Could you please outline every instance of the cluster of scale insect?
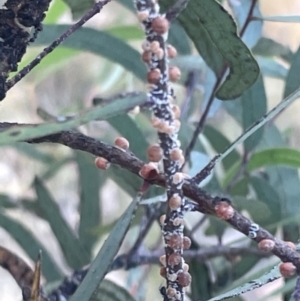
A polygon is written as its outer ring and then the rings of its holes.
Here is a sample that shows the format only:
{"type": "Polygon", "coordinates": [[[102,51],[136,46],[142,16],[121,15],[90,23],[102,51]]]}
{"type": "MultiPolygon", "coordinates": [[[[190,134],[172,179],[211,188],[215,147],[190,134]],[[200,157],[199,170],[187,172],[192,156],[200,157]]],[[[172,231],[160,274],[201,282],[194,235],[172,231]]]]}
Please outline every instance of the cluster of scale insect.
{"type": "Polygon", "coordinates": [[[47,11],[51,0],[8,0],[0,10],[0,101],[5,97],[6,88],[5,84],[10,72],[13,72],[17,70],[18,63],[22,58],[26,51],[27,45],[35,40],[38,32],[42,30],[42,25],[41,23],[45,16],[45,11],[47,11]]]}

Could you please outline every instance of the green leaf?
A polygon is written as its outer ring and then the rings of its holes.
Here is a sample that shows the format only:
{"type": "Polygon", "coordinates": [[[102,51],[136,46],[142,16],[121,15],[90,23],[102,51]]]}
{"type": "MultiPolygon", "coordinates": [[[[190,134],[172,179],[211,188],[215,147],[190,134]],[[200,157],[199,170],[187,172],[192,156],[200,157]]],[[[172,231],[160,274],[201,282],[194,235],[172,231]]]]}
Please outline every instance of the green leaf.
{"type": "Polygon", "coordinates": [[[144,161],[146,160],[146,152],[148,145],[148,143],[145,137],[145,136],[138,127],[136,123],[126,114],[127,115],[120,115],[107,119],[107,123],[108,122],[124,137],[129,141],[130,145],[130,150],[139,158],[144,161]]]}
{"type": "Polygon", "coordinates": [[[248,163],[247,168],[248,171],[252,171],[258,168],[263,167],[269,165],[284,165],[296,168],[300,168],[300,151],[296,150],[297,149],[285,148],[272,148],[270,149],[266,149],[253,154],[248,163]]]}
{"type": "Polygon", "coordinates": [[[111,103],[107,105],[102,107],[98,106],[86,111],[71,119],[69,119],[63,122],[53,122],[45,123],[40,125],[26,126],[22,125],[13,127],[7,130],[0,132],[0,145],[6,145],[10,143],[18,141],[22,141],[56,133],[64,130],[68,130],[93,120],[104,120],[119,114],[145,102],[145,97],[143,94],[136,96],[130,96],[123,98],[115,100],[111,103]]]}
{"type": "Polygon", "coordinates": [[[111,165],[110,167],[105,173],[115,182],[127,193],[131,196],[134,196],[141,186],[143,182],[143,180],[139,177],[138,176],[133,174],[125,169],[117,165],[111,165]]]}
{"type": "MultiPolygon", "coordinates": [[[[119,64],[139,78],[145,81],[146,77],[146,67],[140,58],[140,53],[123,41],[105,32],[90,28],[82,27],[74,32],[69,38],[64,41],[63,46],[79,50],[88,51],[104,57],[114,62],[119,64]]],[[[33,46],[48,45],[70,28],[70,25],[44,25],[43,34],[39,35],[33,46]]]]}
{"type": "Polygon", "coordinates": [[[262,57],[256,56],[257,62],[258,62],[263,76],[267,76],[281,79],[285,80],[288,73],[288,69],[282,63],[277,61],[276,59],[272,57],[273,58],[262,57]]]}
{"type": "MultiPolygon", "coordinates": [[[[298,171],[295,168],[271,166],[264,169],[267,174],[270,185],[275,188],[278,195],[279,195],[280,205],[281,220],[290,220],[289,224],[284,226],[284,239],[287,240],[295,241],[298,239],[299,227],[299,222],[298,213],[300,209],[300,206],[298,198],[300,194],[300,187],[298,171]]],[[[285,147],[285,142],[281,136],[280,132],[278,130],[275,126],[271,126],[265,133],[261,144],[261,148],[281,147],[285,147]]]]}
{"type": "Polygon", "coordinates": [[[0,207],[7,208],[16,208],[17,206],[17,204],[15,202],[11,201],[9,197],[7,195],[1,194],[0,195],[0,207]]]}
{"type": "Polygon", "coordinates": [[[92,156],[86,153],[79,151],[75,152],[78,169],[79,173],[80,189],[80,198],[79,213],[80,217],[79,230],[79,238],[83,246],[91,253],[92,247],[95,243],[96,237],[92,231],[96,227],[101,223],[100,216],[99,190],[102,183],[104,177],[100,177],[101,173],[95,168],[94,163],[92,156]]]}
{"type": "Polygon", "coordinates": [[[300,48],[297,49],[299,50],[295,53],[291,62],[291,66],[286,79],[286,84],[284,92],[284,98],[286,97],[296,90],[300,85],[299,69],[300,67],[300,48]]]}
{"type": "Polygon", "coordinates": [[[43,184],[38,178],[35,178],[34,185],[38,199],[38,202],[47,220],[61,247],[65,257],[70,267],[76,269],[81,268],[85,265],[89,263],[90,257],[81,244],[78,238],[76,238],[73,232],[69,227],[65,220],[61,215],[60,210],[58,206],[52,198],[52,197],[43,184]]]}
{"type": "MultiPolygon", "coordinates": [[[[178,20],[194,43],[199,53],[203,58],[211,69],[219,76],[226,65],[230,66],[230,72],[226,79],[217,92],[216,96],[220,99],[225,100],[233,99],[239,96],[246,90],[254,84],[259,74],[259,67],[248,48],[237,35],[237,29],[235,23],[230,15],[226,12],[222,6],[215,1],[211,0],[190,0],[188,6],[180,15],[178,20]]],[[[165,9],[171,5],[174,1],[168,0],[161,3],[165,9]]]]}
{"type": "Polygon", "coordinates": [[[43,275],[46,277],[47,281],[55,281],[62,278],[62,273],[53,260],[50,256],[48,252],[41,243],[39,243],[31,232],[25,228],[22,224],[15,220],[7,216],[0,212],[0,226],[8,232],[19,244],[25,251],[33,261],[35,261],[40,250],[42,251],[43,257],[43,263],[42,267],[43,271],[43,275]]]}
{"type": "Polygon", "coordinates": [[[272,270],[260,277],[256,279],[250,281],[234,289],[223,294],[221,294],[215,297],[208,300],[209,301],[219,301],[234,297],[240,295],[258,288],[277,279],[281,277],[278,266],[277,266],[272,269],[272,270]]]}
{"type": "Polygon", "coordinates": [[[73,19],[76,19],[80,17],[87,11],[92,8],[95,2],[94,0],[83,0],[85,1],[79,0],[64,0],[64,1],[71,9],[73,17],[73,19]]]}
{"type": "Polygon", "coordinates": [[[135,301],[135,300],[131,294],[124,288],[108,280],[104,279],[95,293],[91,298],[90,301],[104,301],[102,300],[109,301],[135,301]]]}
{"type": "MultiPolygon", "coordinates": [[[[245,130],[262,117],[266,113],[267,109],[267,100],[263,80],[261,75],[254,85],[242,95],[241,100],[243,110],[242,113],[242,122],[244,130],[245,130]]],[[[260,128],[249,137],[249,138],[244,141],[244,146],[246,151],[252,151],[256,147],[263,135],[263,128],[260,128]]]]}
{"type": "Polygon", "coordinates": [[[142,195],[138,193],[122,216],[121,216],[116,225],[104,243],[104,244],[94,260],[91,264],[88,272],[81,284],[76,291],[69,301],[87,301],[91,300],[93,294],[96,292],[97,288],[102,281],[104,277],[107,273],[108,269],[118,251],[123,240],[126,234],[129,227],[130,223],[133,218],[142,195]]]}
{"type": "Polygon", "coordinates": [[[267,206],[267,210],[259,210],[257,207],[256,211],[250,204],[248,210],[255,221],[256,221],[264,227],[268,227],[270,225],[280,221],[281,217],[281,211],[280,200],[279,196],[277,192],[271,184],[262,177],[250,177],[249,182],[253,188],[259,201],[263,202],[267,206]],[[259,212],[264,213],[261,215],[261,219],[257,219],[258,213],[259,212]]]}
{"type": "Polygon", "coordinates": [[[144,38],[145,37],[144,33],[141,28],[131,25],[124,25],[120,26],[112,27],[104,31],[119,39],[126,40],[140,40],[144,38]]]}
{"type": "Polygon", "coordinates": [[[279,43],[271,39],[265,37],[261,37],[261,38],[252,50],[252,52],[256,55],[271,57],[272,56],[278,56],[283,58],[287,60],[287,61],[291,61],[293,54],[291,50],[286,46],[279,43]]]}
{"type": "Polygon", "coordinates": [[[177,20],[176,20],[172,22],[172,26],[170,28],[168,36],[168,43],[169,43],[175,47],[179,55],[187,55],[191,54],[191,44],[189,39],[186,33],[182,27],[177,20]]]}

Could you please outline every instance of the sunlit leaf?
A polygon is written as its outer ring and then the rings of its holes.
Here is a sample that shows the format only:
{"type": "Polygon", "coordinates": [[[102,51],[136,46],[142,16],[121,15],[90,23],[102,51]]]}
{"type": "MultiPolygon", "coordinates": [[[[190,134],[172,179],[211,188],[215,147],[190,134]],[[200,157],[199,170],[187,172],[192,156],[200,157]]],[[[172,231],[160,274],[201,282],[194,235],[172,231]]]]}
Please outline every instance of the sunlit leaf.
{"type": "Polygon", "coordinates": [[[296,150],[297,149],[285,148],[270,148],[272,149],[267,149],[254,153],[248,163],[247,168],[250,171],[254,170],[258,168],[270,165],[284,165],[296,168],[300,168],[300,151],[296,150]]]}
{"type": "Polygon", "coordinates": [[[71,9],[74,20],[80,17],[87,11],[92,8],[95,2],[92,0],[83,0],[85,1],[79,0],[64,0],[64,1],[71,9]]]}

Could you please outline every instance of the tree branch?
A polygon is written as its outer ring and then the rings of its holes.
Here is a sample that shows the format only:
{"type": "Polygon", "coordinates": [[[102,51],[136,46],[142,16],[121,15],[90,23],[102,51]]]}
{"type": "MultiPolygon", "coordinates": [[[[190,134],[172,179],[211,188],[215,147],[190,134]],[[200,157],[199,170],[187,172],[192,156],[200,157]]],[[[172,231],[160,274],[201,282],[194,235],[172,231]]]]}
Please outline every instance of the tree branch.
{"type": "MultiPolygon", "coordinates": [[[[71,148],[81,150],[97,156],[103,157],[112,163],[118,165],[139,176],[139,172],[141,168],[145,163],[136,157],[132,153],[124,151],[112,146],[84,135],[76,131],[66,131],[30,140],[24,142],[33,143],[42,143],[46,142],[62,144],[71,148]]],[[[287,244],[281,240],[276,238],[266,230],[260,227],[239,213],[235,209],[233,216],[226,221],[236,229],[258,243],[264,239],[274,240],[275,244],[272,253],[278,257],[284,262],[292,262],[297,268],[298,274],[300,271],[300,255],[287,244]]],[[[197,211],[207,214],[216,215],[216,206],[222,202],[231,203],[229,199],[211,195],[205,191],[199,188],[195,182],[191,180],[186,180],[183,186],[183,192],[185,196],[191,199],[198,204],[197,211]]],[[[152,180],[146,180],[151,184],[165,187],[165,178],[160,174],[152,180]]],[[[0,131],[19,124],[4,123],[0,123],[0,131]]]]}

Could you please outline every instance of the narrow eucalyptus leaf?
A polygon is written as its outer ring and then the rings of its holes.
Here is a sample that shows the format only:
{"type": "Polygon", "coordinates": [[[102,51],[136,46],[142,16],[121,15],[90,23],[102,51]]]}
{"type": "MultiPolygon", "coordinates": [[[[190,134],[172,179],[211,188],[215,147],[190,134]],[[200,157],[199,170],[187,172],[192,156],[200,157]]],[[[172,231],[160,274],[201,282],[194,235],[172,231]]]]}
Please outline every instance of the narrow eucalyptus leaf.
{"type": "Polygon", "coordinates": [[[131,294],[124,288],[108,280],[104,279],[98,288],[95,292],[95,294],[91,297],[90,301],[135,301],[135,300],[131,294]]]}
{"type": "Polygon", "coordinates": [[[58,280],[62,278],[62,274],[60,270],[41,243],[39,243],[32,233],[28,230],[19,222],[7,216],[0,212],[0,226],[8,232],[19,244],[25,251],[34,262],[38,254],[41,249],[43,256],[43,274],[49,282],[58,280]]]}
{"type": "Polygon", "coordinates": [[[291,66],[288,73],[286,80],[286,84],[284,92],[284,97],[286,97],[296,90],[300,85],[300,80],[299,73],[296,71],[299,71],[300,65],[300,49],[299,47],[297,51],[293,56],[293,58],[291,62],[291,66]]]}
{"type": "Polygon", "coordinates": [[[285,148],[269,148],[271,149],[267,149],[254,153],[250,159],[247,165],[247,169],[248,171],[252,171],[256,169],[264,166],[273,165],[284,165],[296,168],[300,168],[300,151],[296,150],[297,149],[285,148]]]}
{"type": "Polygon", "coordinates": [[[112,101],[113,102],[105,106],[98,106],[86,111],[79,114],[75,117],[71,119],[67,120],[63,122],[51,122],[38,125],[17,125],[11,128],[6,130],[0,131],[0,145],[6,145],[13,142],[26,140],[35,138],[47,135],[56,133],[64,130],[68,130],[89,122],[93,120],[104,120],[117,115],[128,111],[136,106],[140,105],[145,102],[146,99],[144,94],[136,96],[130,96],[112,101]]]}
{"type": "Polygon", "coordinates": [[[228,299],[237,296],[241,295],[245,293],[261,287],[267,284],[276,280],[281,277],[278,266],[277,266],[262,276],[256,279],[250,281],[234,289],[210,299],[207,301],[219,301],[228,299]]]}
{"type": "MultiPolygon", "coordinates": [[[[139,78],[145,81],[146,75],[146,65],[139,59],[140,55],[139,52],[120,39],[113,36],[108,33],[90,28],[82,27],[75,31],[69,38],[64,41],[63,46],[79,50],[88,51],[104,57],[114,62],[119,64],[139,78]]],[[[48,45],[70,28],[68,25],[44,25],[43,34],[39,36],[33,45],[35,46],[48,45]]]]}
{"type": "Polygon", "coordinates": [[[97,237],[96,237],[92,231],[94,228],[100,224],[100,209],[99,194],[99,190],[102,185],[101,173],[95,168],[94,163],[92,156],[80,151],[76,151],[75,155],[79,173],[80,195],[79,213],[80,217],[79,228],[79,238],[83,246],[91,253],[93,246],[97,237]]]}
{"type": "MultiPolygon", "coordinates": [[[[261,118],[267,111],[267,99],[263,81],[261,75],[254,85],[249,89],[242,94],[241,100],[243,111],[242,115],[243,125],[244,131],[255,122],[261,118]]],[[[263,127],[252,134],[249,138],[244,141],[244,146],[246,151],[251,151],[256,147],[263,135],[263,127]]]]}
{"type": "Polygon", "coordinates": [[[34,183],[34,187],[38,198],[38,203],[43,211],[44,215],[57,239],[67,261],[70,266],[75,269],[81,268],[85,265],[89,263],[90,259],[89,255],[83,247],[78,239],[68,225],[62,216],[60,210],[58,206],[52,198],[49,192],[40,180],[36,178],[34,183]]]}
{"type": "Polygon", "coordinates": [[[102,281],[108,270],[114,258],[117,253],[131,223],[142,195],[139,192],[127,209],[120,218],[111,232],[109,236],[104,243],[102,247],[94,260],[91,264],[88,272],[83,281],[79,287],[69,301],[90,301],[102,281]]]}

